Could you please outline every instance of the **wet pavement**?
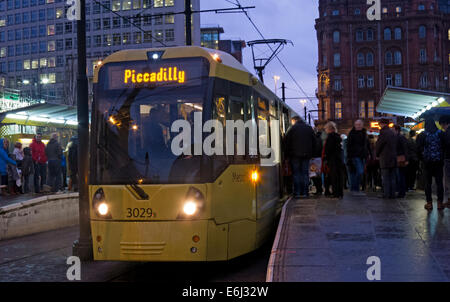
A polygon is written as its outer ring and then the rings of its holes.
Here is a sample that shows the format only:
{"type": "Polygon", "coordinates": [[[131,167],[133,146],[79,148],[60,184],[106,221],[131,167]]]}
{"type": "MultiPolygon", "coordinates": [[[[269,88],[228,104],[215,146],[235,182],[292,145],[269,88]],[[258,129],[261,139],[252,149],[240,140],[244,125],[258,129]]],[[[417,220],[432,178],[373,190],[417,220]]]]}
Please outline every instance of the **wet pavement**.
{"type": "Polygon", "coordinates": [[[435,204],[433,212],[429,212],[424,209],[424,193],[409,193],[406,199],[385,200],[373,194],[361,197],[348,194],[341,200],[324,198],[316,199],[291,200],[286,209],[286,214],[279,238],[278,249],[274,252],[272,274],[273,281],[367,281],[366,272],[371,265],[365,264],[369,256],[378,256],[381,262],[381,281],[449,281],[450,275],[450,209],[438,211],[435,204]]]}

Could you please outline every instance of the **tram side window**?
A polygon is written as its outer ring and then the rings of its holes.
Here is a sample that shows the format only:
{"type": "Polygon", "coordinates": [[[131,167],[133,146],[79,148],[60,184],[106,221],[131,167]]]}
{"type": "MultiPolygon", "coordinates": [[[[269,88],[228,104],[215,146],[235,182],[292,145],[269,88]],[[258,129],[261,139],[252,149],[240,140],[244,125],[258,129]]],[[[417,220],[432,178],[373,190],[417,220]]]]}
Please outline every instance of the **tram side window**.
{"type": "MultiPolygon", "coordinates": [[[[257,93],[255,98],[256,102],[258,125],[258,141],[259,147],[264,146],[267,148],[270,146],[270,120],[269,105],[267,100],[262,97],[258,94],[257,93]],[[259,121],[266,121],[267,125],[266,130],[262,131],[261,127],[259,125],[259,121]]],[[[262,158],[261,149],[259,153],[260,154],[262,158]]]]}

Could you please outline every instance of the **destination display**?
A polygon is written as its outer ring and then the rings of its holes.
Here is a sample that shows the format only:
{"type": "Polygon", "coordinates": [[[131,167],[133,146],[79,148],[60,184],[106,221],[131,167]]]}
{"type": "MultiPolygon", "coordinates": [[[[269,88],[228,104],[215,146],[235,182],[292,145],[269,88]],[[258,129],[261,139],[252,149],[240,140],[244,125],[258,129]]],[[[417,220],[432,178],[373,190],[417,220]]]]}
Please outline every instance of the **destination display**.
{"type": "Polygon", "coordinates": [[[142,61],[113,63],[104,65],[100,71],[99,76],[99,82],[105,85],[104,89],[120,89],[129,88],[179,86],[193,86],[201,84],[201,79],[208,76],[208,64],[203,58],[189,58],[185,59],[177,59],[163,60],[158,62],[142,61]]]}

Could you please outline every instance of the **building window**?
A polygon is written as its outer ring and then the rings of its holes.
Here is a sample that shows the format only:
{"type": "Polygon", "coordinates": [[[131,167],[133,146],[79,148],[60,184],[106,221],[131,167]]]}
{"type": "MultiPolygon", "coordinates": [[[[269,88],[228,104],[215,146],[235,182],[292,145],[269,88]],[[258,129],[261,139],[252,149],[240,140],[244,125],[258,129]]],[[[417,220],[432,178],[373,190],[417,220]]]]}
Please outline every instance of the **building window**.
{"type": "Polygon", "coordinates": [[[335,119],[342,119],[342,102],[337,102],[336,100],[335,105],[335,119]]]}
{"type": "Polygon", "coordinates": [[[55,35],[55,25],[48,25],[47,28],[47,34],[48,36],[52,36],[55,35]]]}
{"type": "Polygon", "coordinates": [[[121,0],[113,0],[112,3],[112,11],[120,11],[121,7],[121,0]]]}
{"type": "Polygon", "coordinates": [[[394,64],[397,65],[401,65],[402,63],[402,56],[400,51],[395,51],[394,54],[394,64]]]}
{"type": "Polygon", "coordinates": [[[368,77],[367,75],[367,87],[369,88],[373,88],[374,86],[374,77],[373,75],[369,75],[368,77]]]}
{"type": "Polygon", "coordinates": [[[33,59],[31,63],[31,68],[34,69],[38,69],[39,65],[39,63],[38,59],[33,59]]]}
{"type": "Polygon", "coordinates": [[[94,38],[94,46],[96,47],[100,47],[102,42],[101,41],[101,35],[95,35],[94,38]]]}
{"type": "Polygon", "coordinates": [[[57,35],[63,34],[63,23],[57,23],[55,28],[56,32],[56,36],[57,35]]]}
{"type": "Polygon", "coordinates": [[[357,7],[354,11],[354,15],[360,15],[361,14],[361,10],[358,8],[357,7]]]}
{"type": "Polygon", "coordinates": [[[401,13],[402,12],[402,8],[399,6],[397,6],[396,9],[396,13],[401,13]]]}
{"type": "Polygon", "coordinates": [[[155,33],[155,35],[158,41],[159,39],[159,41],[163,40],[163,31],[161,30],[156,30],[155,33]]]}
{"type": "Polygon", "coordinates": [[[384,40],[391,40],[391,29],[389,28],[385,28],[384,31],[384,40]]]}
{"type": "Polygon", "coordinates": [[[112,36],[111,34],[107,34],[103,36],[103,46],[111,46],[112,44],[112,36]]]}
{"type": "Polygon", "coordinates": [[[357,65],[360,66],[360,67],[365,65],[365,57],[363,53],[358,53],[357,56],[357,65]]]}
{"type": "Polygon", "coordinates": [[[152,40],[152,31],[145,31],[144,34],[144,43],[150,43],[152,40]]]}
{"type": "Polygon", "coordinates": [[[174,24],[175,22],[175,16],[173,15],[166,15],[165,18],[165,24],[174,24]]]}
{"type": "Polygon", "coordinates": [[[427,88],[428,86],[428,81],[427,74],[425,73],[421,75],[419,81],[419,87],[422,88],[427,88]]]}
{"type": "Polygon", "coordinates": [[[359,104],[359,118],[365,118],[366,116],[366,106],[365,101],[360,101],[359,104]]]}
{"type": "Polygon", "coordinates": [[[373,100],[367,102],[367,117],[370,118],[374,118],[375,113],[375,109],[374,102],[373,100]]]}
{"type": "MultiPolygon", "coordinates": [[[[450,40],[450,29],[448,29],[448,40],[450,40]]],[[[0,21],[1,21],[1,20],[0,19],[0,21]]],[[[1,25],[0,24],[0,26],[1,26],[1,25]]]]}
{"type": "Polygon", "coordinates": [[[165,40],[168,42],[174,41],[175,40],[174,33],[174,29],[167,29],[165,32],[165,40]]]}
{"type": "Polygon", "coordinates": [[[165,0],[165,6],[169,7],[170,6],[174,6],[174,0],[165,0]]]}
{"type": "Polygon", "coordinates": [[[364,32],[361,30],[357,30],[356,33],[356,41],[358,41],[359,42],[364,40],[364,32]]]}
{"type": "Polygon", "coordinates": [[[69,23],[65,23],[65,33],[72,33],[72,22],[67,22],[69,23]]]}
{"type": "Polygon", "coordinates": [[[100,30],[101,28],[101,20],[99,19],[94,19],[93,22],[93,27],[94,31],[96,30],[100,30]]]}
{"type": "Polygon", "coordinates": [[[420,11],[424,11],[425,9],[425,5],[421,4],[418,5],[418,10],[420,11]]]}
{"type": "Polygon", "coordinates": [[[425,38],[426,36],[426,27],[423,25],[422,24],[419,28],[419,38],[425,38]]]}
{"type": "Polygon", "coordinates": [[[111,25],[111,19],[109,18],[103,18],[103,29],[110,29],[111,25]]]}
{"type": "Polygon", "coordinates": [[[427,53],[426,49],[420,49],[419,54],[419,62],[422,63],[426,63],[427,61],[427,53]]]}
{"type": "Polygon", "coordinates": [[[333,10],[332,13],[333,16],[338,16],[340,13],[340,11],[338,10],[333,10]]]}
{"type": "Polygon", "coordinates": [[[342,80],[340,78],[336,78],[334,81],[334,85],[333,87],[335,91],[341,91],[342,89],[342,80]]]}
{"type": "Polygon", "coordinates": [[[67,50],[72,49],[72,39],[70,38],[66,39],[65,40],[65,49],[67,50]]]}
{"type": "MultiPolygon", "coordinates": [[[[323,55],[322,60],[322,65],[323,67],[327,67],[327,56],[325,55],[323,55]]],[[[449,55],[450,57],[450,54],[449,55]]]]}
{"type": "Polygon", "coordinates": [[[139,0],[133,0],[133,9],[140,9],[141,5],[141,1],[139,0]]]}
{"type": "Polygon", "coordinates": [[[367,32],[367,40],[369,41],[373,41],[374,37],[374,31],[372,29],[368,29],[367,32]]]}
{"type": "Polygon", "coordinates": [[[131,8],[131,0],[123,0],[122,5],[122,10],[130,10],[131,8]]]}
{"type": "Polygon", "coordinates": [[[163,2],[165,1],[161,0],[154,0],[154,7],[163,7],[163,2]]]}
{"type": "Polygon", "coordinates": [[[395,86],[400,87],[403,85],[402,80],[402,75],[401,73],[397,73],[396,75],[395,73],[395,86]]]}
{"type": "Polygon", "coordinates": [[[31,68],[31,64],[30,60],[24,60],[24,70],[30,70],[31,68]]]}
{"type": "Polygon", "coordinates": [[[6,47],[1,47],[0,50],[0,58],[6,57],[6,47]]]}
{"type": "Polygon", "coordinates": [[[364,88],[365,86],[365,79],[363,75],[359,75],[361,76],[358,76],[358,80],[357,85],[358,88],[364,88]]]}
{"type": "Polygon", "coordinates": [[[54,52],[56,49],[56,45],[55,41],[48,41],[48,52],[54,52]]]}
{"type": "Polygon", "coordinates": [[[123,33],[122,42],[122,44],[126,45],[131,43],[131,33],[123,33]]]}
{"type": "Polygon", "coordinates": [[[133,35],[133,39],[135,44],[141,44],[142,42],[142,33],[140,32],[135,32],[133,35]]]}
{"type": "Polygon", "coordinates": [[[121,45],[121,34],[119,33],[114,33],[113,36],[113,45],[121,45]]]}
{"type": "Polygon", "coordinates": [[[64,12],[63,8],[57,8],[56,11],[56,19],[59,19],[64,17],[64,12]]]}
{"type": "Polygon", "coordinates": [[[339,43],[340,41],[340,32],[338,31],[334,31],[333,34],[333,42],[335,43],[339,43]]]}
{"type": "Polygon", "coordinates": [[[45,58],[40,58],[40,60],[39,67],[42,68],[47,66],[47,59],[45,58]]]}
{"type": "Polygon", "coordinates": [[[374,56],[372,52],[368,52],[370,53],[367,53],[366,58],[366,62],[367,66],[373,66],[374,64],[374,56]]]}
{"type": "Polygon", "coordinates": [[[382,13],[385,14],[389,13],[388,12],[388,8],[387,7],[383,7],[382,9],[382,13]]]}
{"type": "Polygon", "coordinates": [[[155,16],[154,19],[154,24],[157,25],[161,25],[163,24],[163,20],[162,16],[155,16]]]}
{"type": "Polygon", "coordinates": [[[113,28],[120,28],[121,24],[120,17],[113,17],[113,28]]]}
{"type": "Polygon", "coordinates": [[[392,65],[393,61],[392,53],[393,52],[387,51],[385,55],[385,65],[392,65]]]}
{"type": "Polygon", "coordinates": [[[402,38],[402,29],[398,27],[396,27],[394,31],[394,36],[395,40],[401,40],[402,38]]]}
{"type": "Polygon", "coordinates": [[[340,58],[340,53],[335,53],[334,56],[334,67],[340,67],[341,63],[340,58]]]}
{"type": "Polygon", "coordinates": [[[386,86],[392,86],[393,82],[392,81],[392,76],[393,75],[390,74],[386,75],[386,86]]]}
{"type": "Polygon", "coordinates": [[[48,67],[52,67],[50,68],[56,67],[56,58],[54,57],[50,57],[52,58],[48,58],[48,67]]]}

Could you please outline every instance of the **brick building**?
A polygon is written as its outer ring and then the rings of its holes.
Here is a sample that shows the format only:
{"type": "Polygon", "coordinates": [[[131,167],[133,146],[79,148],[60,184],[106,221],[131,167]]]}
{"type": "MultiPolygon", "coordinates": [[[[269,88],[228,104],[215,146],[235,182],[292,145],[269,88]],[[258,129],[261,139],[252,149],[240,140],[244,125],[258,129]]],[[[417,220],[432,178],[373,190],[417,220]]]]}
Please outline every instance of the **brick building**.
{"type": "Polygon", "coordinates": [[[375,109],[386,87],[395,86],[426,90],[449,91],[450,40],[450,0],[381,0],[381,21],[368,21],[366,14],[368,7],[366,0],[319,0],[319,17],[316,22],[319,56],[319,61],[317,66],[318,78],[317,96],[319,100],[319,119],[323,121],[330,119],[336,121],[342,129],[349,129],[353,120],[360,118],[367,122],[379,116],[375,109]]]}

